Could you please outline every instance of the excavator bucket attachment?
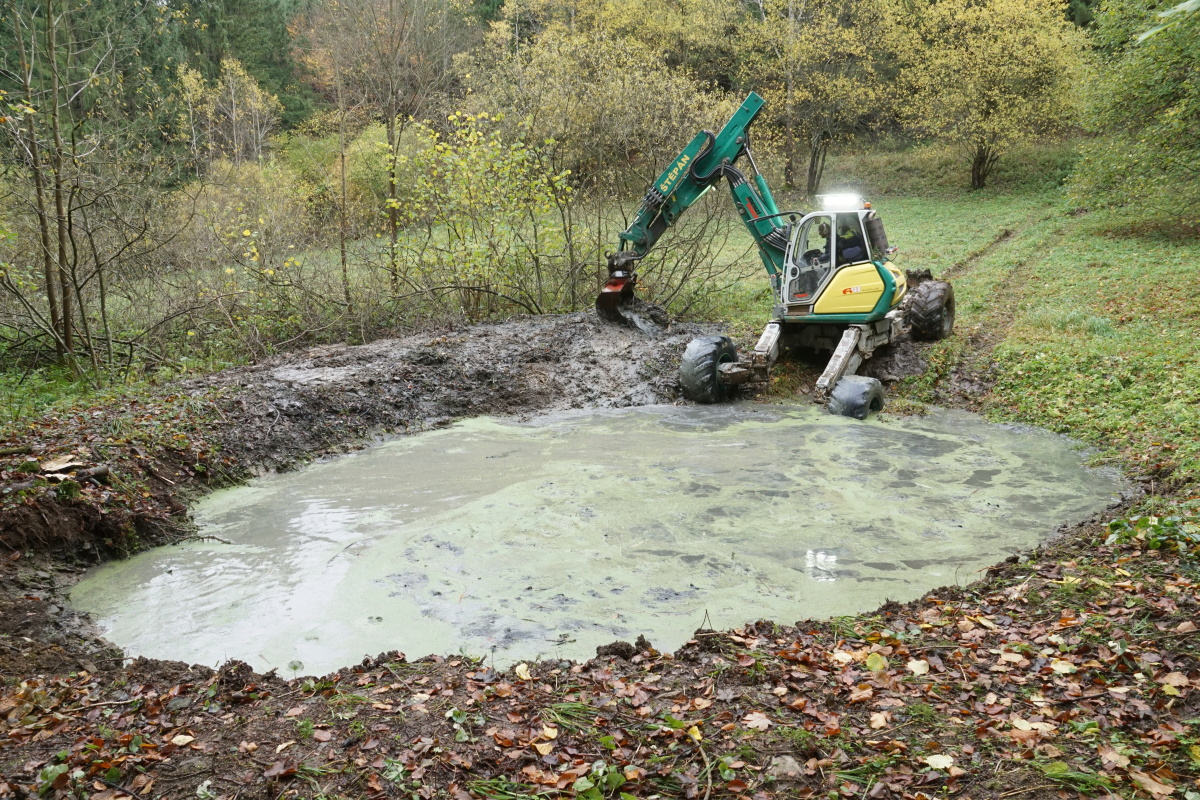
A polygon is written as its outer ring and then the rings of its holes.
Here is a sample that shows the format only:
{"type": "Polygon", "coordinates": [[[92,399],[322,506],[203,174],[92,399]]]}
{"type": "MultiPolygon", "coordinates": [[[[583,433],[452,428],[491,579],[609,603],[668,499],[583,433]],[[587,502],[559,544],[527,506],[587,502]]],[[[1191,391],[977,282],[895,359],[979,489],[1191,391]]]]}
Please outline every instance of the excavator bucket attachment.
{"type": "Polygon", "coordinates": [[[603,318],[614,323],[630,325],[635,324],[623,311],[634,298],[634,280],[628,276],[611,276],[598,296],[595,303],[598,314],[603,318]]]}

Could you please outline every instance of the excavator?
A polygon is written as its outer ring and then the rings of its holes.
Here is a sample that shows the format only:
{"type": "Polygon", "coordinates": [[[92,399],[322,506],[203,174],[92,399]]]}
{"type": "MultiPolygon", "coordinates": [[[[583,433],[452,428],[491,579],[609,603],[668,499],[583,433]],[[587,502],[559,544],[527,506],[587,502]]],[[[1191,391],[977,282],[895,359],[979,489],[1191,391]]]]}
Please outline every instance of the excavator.
{"type": "Polygon", "coordinates": [[[766,103],[756,92],[749,95],[718,134],[701,130],[649,188],[629,227],[619,235],[619,250],[607,254],[608,278],[595,303],[602,319],[634,325],[638,262],[647,256],[666,231],[721,178],[725,179],[742,222],[753,238],[776,300],[771,317],[752,352],[741,355],[728,336],[704,335],[691,340],[681,359],[680,380],[685,398],[700,403],[724,402],[739,384],[765,382],[783,347],[830,353],[828,363],[816,384],[814,398],[834,413],[861,419],[883,407],[884,395],[880,381],[854,373],[879,348],[907,334],[923,340],[939,340],[952,334],[955,312],[953,288],[949,283],[929,279],[914,283],[890,261],[897,248],[890,246],[880,217],[859,194],[818,195],[821,208],[815,211],[780,211],[750,151],[749,128],[766,103]],[[751,179],[737,164],[744,157],[754,175],[751,179]]]}

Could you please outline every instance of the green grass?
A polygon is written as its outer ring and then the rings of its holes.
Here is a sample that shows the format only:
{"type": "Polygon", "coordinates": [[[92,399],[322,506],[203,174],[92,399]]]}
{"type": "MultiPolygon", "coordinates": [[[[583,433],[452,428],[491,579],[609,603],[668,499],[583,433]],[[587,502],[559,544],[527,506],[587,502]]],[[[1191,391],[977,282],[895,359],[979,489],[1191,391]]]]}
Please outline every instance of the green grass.
{"type": "MultiPolygon", "coordinates": [[[[1071,432],[1097,445],[1124,462],[1164,476],[1173,469],[1190,482],[1200,476],[1200,359],[1196,353],[1200,334],[1200,310],[1193,289],[1196,264],[1200,263],[1200,242],[1173,241],[1122,232],[1122,218],[1109,214],[1074,218],[1060,217],[1024,270],[1025,285],[1019,291],[1005,339],[994,350],[999,375],[990,409],[998,417],[1031,421],[1057,431],[1071,432]]],[[[981,277],[1003,270],[998,264],[980,264],[975,273],[981,277]]]]}

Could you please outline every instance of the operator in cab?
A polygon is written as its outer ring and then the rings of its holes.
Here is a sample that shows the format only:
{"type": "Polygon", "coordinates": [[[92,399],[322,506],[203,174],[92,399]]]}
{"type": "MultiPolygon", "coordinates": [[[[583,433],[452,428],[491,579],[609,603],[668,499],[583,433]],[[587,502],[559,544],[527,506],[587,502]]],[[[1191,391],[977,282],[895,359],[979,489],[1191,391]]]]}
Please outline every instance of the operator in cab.
{"type": "Polygon", "coordinates": [[[853,263],[864,260],[866,256],[866,250],[861,230],[858,222],[857,215],[839,215],[838,226],[838,234],[837,261],[838,265],[853,263]]]}

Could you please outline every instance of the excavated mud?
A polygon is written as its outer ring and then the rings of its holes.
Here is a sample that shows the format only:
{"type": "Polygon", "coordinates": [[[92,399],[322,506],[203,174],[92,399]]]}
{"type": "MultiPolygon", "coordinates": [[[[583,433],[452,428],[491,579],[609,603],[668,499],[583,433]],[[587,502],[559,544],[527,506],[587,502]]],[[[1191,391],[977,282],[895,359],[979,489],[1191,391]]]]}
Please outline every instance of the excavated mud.
{"type": "Polygon", "coordinates": [[[691,337],[715,331],[717,326],[677,324],[649,335],[638,329],[602,322],[590,311],[570,314],[527,318],[353,346],[338,345],[311,349],[191,382],[188,388],[199,392],[218,385],[234,387],[218,437],[223,449],[255,469],[278,469],[315,455],[332,451],[365,436],[408,432],[439,426],[459,418],[484,414],[507,415],[587,407],[613,408],[675,401],[679,396],[677,373],[679,355],[691,337]]]}

